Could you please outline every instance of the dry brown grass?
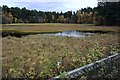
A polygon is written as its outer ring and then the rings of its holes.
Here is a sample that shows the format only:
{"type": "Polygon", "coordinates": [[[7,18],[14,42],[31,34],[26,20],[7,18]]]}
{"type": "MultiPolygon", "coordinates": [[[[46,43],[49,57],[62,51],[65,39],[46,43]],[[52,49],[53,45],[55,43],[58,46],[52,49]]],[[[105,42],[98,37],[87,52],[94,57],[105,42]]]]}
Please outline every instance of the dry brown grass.
{"type": "Polygon", "coordinates": [[[54,32],[68,30],[73,30],[88,31],[110,31],[119,32],[120,30],[118,26],[98,26],[83,24],[66,24],[52,23],[43,23],[41,24],[5,24],[3,25],[3,29],[1,30],[12,30],[24,32],[54,32]]]}

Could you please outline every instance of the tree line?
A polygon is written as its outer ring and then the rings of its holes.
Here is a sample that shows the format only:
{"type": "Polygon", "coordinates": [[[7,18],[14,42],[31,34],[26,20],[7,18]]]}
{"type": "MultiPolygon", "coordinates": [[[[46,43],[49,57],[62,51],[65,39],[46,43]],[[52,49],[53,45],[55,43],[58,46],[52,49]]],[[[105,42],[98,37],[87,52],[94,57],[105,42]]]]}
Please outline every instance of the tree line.
{"type": "Polygon", "coordinates": [[[2,22],[3,24],[14,23],[72,23],[83,24],[87,24],[104,25],[120,25],[120,2],[99,2],[97,7],[91,8],[92,7],[83,8],[79,10],[78,9],[75,13],[75,11],[69,11],[62,13],[64,12],[54,12],[56,11],[50,12],[46,12],[34,10],[29,10],[24,7],[25,8],[13,7],[10,8],[6,5],[4,5],[1,7],[0,8],[2,8],[2,12],[0,13],[0,17],[2,17],[2,22]]]}

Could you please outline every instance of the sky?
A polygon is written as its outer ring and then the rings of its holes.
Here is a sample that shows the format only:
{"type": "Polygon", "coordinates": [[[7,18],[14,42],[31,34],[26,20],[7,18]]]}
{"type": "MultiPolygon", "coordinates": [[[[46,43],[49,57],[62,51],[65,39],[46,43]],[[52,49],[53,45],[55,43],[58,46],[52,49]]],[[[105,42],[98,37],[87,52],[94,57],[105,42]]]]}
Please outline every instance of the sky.
{"type": "Polygon", "coordinates": [[[7,5],[9,7],[20,7],[21,8],[26,7],[27,9],[34,10],[35,9],[39,11],[55,11],[60,12],[63,11],[61,12],[71,11],[75,11],[81,9],[81,8],[92,7],[92,8],[97,6],[97,0],[10,0],[4,1],[6,0],[0,0],[0,6],[5,5],[7,5]]]}

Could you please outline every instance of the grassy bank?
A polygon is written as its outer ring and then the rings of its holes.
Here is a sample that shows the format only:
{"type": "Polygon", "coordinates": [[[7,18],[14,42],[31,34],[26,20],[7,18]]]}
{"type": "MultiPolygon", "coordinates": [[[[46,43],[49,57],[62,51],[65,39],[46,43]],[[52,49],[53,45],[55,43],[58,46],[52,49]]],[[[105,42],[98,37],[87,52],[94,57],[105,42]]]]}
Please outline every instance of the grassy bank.
{"type": "Polygon", "coordinates": [[[12,37],[9,36],[2,39],[3,43],[3,52],[2,56],[3,60],[2,68],[3,70],[3,74],[2,72],[3,77],[12,77],[16,78],[20,77],[25,78],[50,78],[60,74],[61,73],[65,71],[69,71],[84,65],[95,61],[112,54],[114,54],[114,52],[118,52],[118,48],[119,50],[120,48],[118,41],[119,39],[118,35],[106,34],[101,34],[97,35],[96,35],[84,38],[65,37],[38,35],[28,35],[30,36],[20,38],[12,37]]]}
{"type": "Polygon", "coordinates": [[[27,33],[34,32],[34,33],[37,32],[35,33],[40,32],[56,32],[68,30],[72,30],[87,31],[104,31],[108,32],[106,31],[111,32],[119,32],[120,31],[118,26],[95,26],[91,24],[67,24],[53,23],[42,23],[40,24],[3,24],[2,27],[3,25],[2,29],[3,31],[7,31],[7,30],[11,31],[15,31],[27,33]]]}

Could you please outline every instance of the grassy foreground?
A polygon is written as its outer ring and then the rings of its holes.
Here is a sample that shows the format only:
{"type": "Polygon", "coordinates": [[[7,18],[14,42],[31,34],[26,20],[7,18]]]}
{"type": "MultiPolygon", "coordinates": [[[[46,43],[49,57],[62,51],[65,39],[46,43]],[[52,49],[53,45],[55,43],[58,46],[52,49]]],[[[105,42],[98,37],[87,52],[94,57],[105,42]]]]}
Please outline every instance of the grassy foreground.
{"type": "Polygon", "coordinates": [[[60,74],[61,73],[65,71],[69,71],[84,65],[90,63],[107,56],[113,54],[115,53],[113,52],[118,52],[120,48],[120,46],[118,42],[119,38],[118,35],[106,34],[98,34],[100,35],[95,35],[90,37],[82,38],[65,37],[38,35],[28,35],[30,36],[20,38],[12,37],[9,36],[2,39],[3,43],[3,52],[2,56],[3,60],[2,68],[3,70],[2,74],[5,79],[5,77],[9,78],[13,77],[14,78],[21,78],[19,77],[26,78],[50,78],[60,74]]]}
{"type": "Polygon", "coordinates": [[[120,30],[118,26],[95,26],[91,24],[67,24],[53,23],[43,23],[39,24],[3,24],[2,26],[2,30],[5,31],[15,31],[29,33],[27,32],[31,33],[29,32],[35,32],[33,33],[38,32],[55,32],[67,30],[72,30],[87,31],[104,31],[108,32],[106,31],[113,32],[119,32],[120,30]]]}

